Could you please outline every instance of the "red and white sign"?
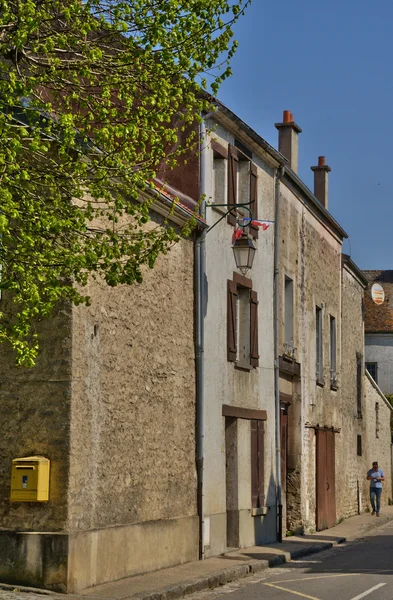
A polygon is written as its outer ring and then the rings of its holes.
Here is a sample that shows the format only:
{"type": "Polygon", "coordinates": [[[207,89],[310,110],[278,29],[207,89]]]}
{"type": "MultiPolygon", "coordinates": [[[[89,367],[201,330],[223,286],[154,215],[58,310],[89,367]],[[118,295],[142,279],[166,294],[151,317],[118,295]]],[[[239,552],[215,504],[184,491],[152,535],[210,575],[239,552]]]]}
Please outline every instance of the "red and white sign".
{"type": "Polygon", "coordinates": [[[371,288],[371,296],[373,301],[378,305],[382,305],[384,301],[385,297],[385,294],[383,289],[381,285],[377,283],[374,283],[371,288]]]}

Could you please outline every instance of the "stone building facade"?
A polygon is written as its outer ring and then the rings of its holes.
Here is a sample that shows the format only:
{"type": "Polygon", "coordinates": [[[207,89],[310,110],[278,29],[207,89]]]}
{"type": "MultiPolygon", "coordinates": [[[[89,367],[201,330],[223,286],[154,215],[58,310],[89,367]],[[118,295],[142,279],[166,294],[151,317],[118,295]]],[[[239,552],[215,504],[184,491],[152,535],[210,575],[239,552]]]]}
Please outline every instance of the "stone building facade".
{"type": "Polygon", "coordinates": [[[328,175],[330,168],[320,156],[317,165],[311,168],[314,173],[314,194],[297,177],[298,137],[301,130],[287,110],[282,122],[276,125],[279,131],[279,148],[288,159],[278,201],[279,229],[279,322],[282,480],[283,500],[283,524],[288,530],[306,532],[325,529],[334,525],[340,519],[356,514],[366,508],[368,495],[366,475],[372,449],[386,461],[387,488],[391,488],[391,468],[389,427],[375,440],[375,411],[384,416],[385,422],[390,423],[390,406],[378,390],[371,389],[364,373],[364,343],[363,296],[367,281],[353,261],[342,253],[342,242],[347,235],[328,211],[328,175]]]}
{"type": "MultiPolygon", "coordinates": [[[[198,558],[199,522],[197,511],[197,483],[195,459],[195,402],[193,240],[182,240],[158,260],[154,270],[146,270],[143,284],[110,288],[92,281],[87,290],[92,300],[90,308],[61,306],[52,319],[40,325],[41,351],[35,368],[27,370],[16,369],[5,345],[0,346],[2,368],[0,393],[2,438],[0,444],[0,580],[70,592],[137,573],[150,571],[198,558]],[[42,454],[51,460],[50,501],[43,503],[10,503],[10,483],[12,458],[42,454]]],[[[165,194],[158,194],[151,213],[156,226],[164,223],[161,215],[169,212],[171,202],[165,194]]],[[[178,204],[171,218],[175,227],[189,218],[190,213],[178,204]]],[[[6,311],[8,299],[6,294],[1,301],[6,311]]]]}
{"type": "Polygon", "coordinates": [[[364,333],[364,306],[362,299],[368,284],[367,280],[348,256],[343,255],[342,267],[342,329],[341,334],[342,344],[341,371],[340,375],[342,399],[341,418],[341,431],[346,434],[337,436],[337,468],[336,488],[341,491],[337,496],[337,518],[346,518],[364,511],[369,505],[369,483],[366,479],[366,473],[376,459],[385,473],[386,480],[385,489],[382,499],[382,506],[386,505],[392,496],[391,487],[391,406],[366,370],[362,377],[365,348],[364,333]],[[348,469],[345,465],[352,465],[356,468],[348,469]]]}

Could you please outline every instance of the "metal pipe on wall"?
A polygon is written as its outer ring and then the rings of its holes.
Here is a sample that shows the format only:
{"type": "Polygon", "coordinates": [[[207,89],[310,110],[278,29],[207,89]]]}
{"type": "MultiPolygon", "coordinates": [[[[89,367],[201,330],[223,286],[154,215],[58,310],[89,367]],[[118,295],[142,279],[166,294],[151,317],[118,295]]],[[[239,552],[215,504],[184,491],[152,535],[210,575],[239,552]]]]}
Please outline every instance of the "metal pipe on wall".
{"type": "Polygon", "coordinates": [[[274,245],[274,377],[275,399],[275,423],[276,429],[275,434],[276,456],[276,520],[277,540],[282,543],[282,496],[281,473],[281,412],[279,382],[279,261],[280,209],[280,183],[286,167],[282,166],[276,170],[275,179],[275,222],[274,245]]]}
{"type": "MultiPolygon", "coordinates": [[[[200,543],[199,556],[202,561],[205,557],[205,545],[204,496],[204,316],[205,294],[205,245],[206,229],[199,234],[195,244],[195,283],[196,305],[196,333],[195,337],[196,355],[196,453],[198,488],[197,492],[198,504],[198,510],[200,521],[200,543]]],[[[206,153],[204,141],[206,136],[205,119],[200,123],[200,160],[199,189],[202,197],[205,197],[206,179],[206,153]]],[[[206,207],[203,199],[200,211],[201,215],[205,218],[206,207]]]]}

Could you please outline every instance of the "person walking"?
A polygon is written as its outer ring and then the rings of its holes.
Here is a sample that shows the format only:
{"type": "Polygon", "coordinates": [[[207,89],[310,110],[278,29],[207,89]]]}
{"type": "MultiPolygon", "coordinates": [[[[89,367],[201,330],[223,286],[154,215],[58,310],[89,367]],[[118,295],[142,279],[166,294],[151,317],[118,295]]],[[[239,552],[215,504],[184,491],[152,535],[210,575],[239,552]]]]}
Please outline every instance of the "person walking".
{"type": "Polygon", "coordinates": [[[372,515],[380,516],[380,505],[382,490],[382,483],[384,480],[384,472],[379,468],[377,460],[372,463],[372,467],[367,473],[367,478],[370,482],[370,498],[372,509],[372,515]]]}

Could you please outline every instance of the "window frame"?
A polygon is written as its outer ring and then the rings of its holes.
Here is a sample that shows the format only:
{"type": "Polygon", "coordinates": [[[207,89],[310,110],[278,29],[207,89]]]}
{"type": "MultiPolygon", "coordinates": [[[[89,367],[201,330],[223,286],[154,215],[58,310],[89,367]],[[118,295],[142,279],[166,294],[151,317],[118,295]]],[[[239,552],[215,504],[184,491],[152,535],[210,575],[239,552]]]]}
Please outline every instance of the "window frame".
{"type": "Polygon", "coordinates": [[[315,323],[316,325],[315,330],[316,352],[316,381],[319,386],[324,386],[325,382],[324,380],[323,357],[323,310],[322,306],[316,305],[315,310],[315,323]]]}
{"type": "Polygon", "coordinates": [[[365,368],[368,372],[375,382],[377,385],[378,383],[378,362],[365,362],[365,368]],[[369,369],[368,365],[371,365],[375,367],[375,377],[369,369]]]}
{"type": "Polygon", "coordinates": [[[329,322],[330,344],[330,385],[331,389],[335,391],[338,389],[337,376],[337,318],[330,314],[329,322]]]}
{"type": "Polygon", "coordinates": [[[284,354],[288,355],[294,358],[294,354],[296,349],[294,346],[294,318],[295,314],[294,307],[294,280],[285,274],[284,277],[284,354]],[[290,331],[290,339],[288,339],[288,334],[290,331]]]}
{"type": "Polygon", "coordinates": [[[257,292],[252,289],[252,281],[249,279],[234,272],[232,280],[227,280],[227,361],[235,363],[236,368],[249,371],[259,366],[258,316],[258,299],[257,292]],[[249,324],[250,346],[250,360],[249,364],[240,363],[238,359],[238,341],[237,312],[238,288],[244,288],[249,290],[250,314],[249,324]]]}

